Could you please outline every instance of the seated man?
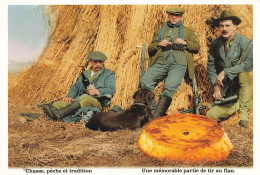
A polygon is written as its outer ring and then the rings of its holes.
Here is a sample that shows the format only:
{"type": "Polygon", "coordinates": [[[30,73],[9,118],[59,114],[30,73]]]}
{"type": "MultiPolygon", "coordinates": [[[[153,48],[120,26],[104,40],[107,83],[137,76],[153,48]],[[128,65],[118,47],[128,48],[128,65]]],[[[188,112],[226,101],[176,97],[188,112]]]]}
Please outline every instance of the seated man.
{"type": "Polygon", "coordinates": [[[207,67],[207,71],[209,79],[214,87],[214,92],[213,97],[216,99],[220,99],[224,96],[222,88],[230,87],[227,90],[226,95],[238,95],[238,99],[236,103],[232,102],[227,104],[218,105],[213,107],[208,111],[206,115],[211,118],[219,122],[230,117],[234,113],[237,111],[240,111],[240,120],[239,125],[243,127],[248,127],[248,111],[250,107],[252,90],[252,83],[248,72],[252,71],[253,65],[253,49],[249,47],[248,52],[245,56],[245,59],[242,63],[238,64],[241,56],[244,51],[249,45],[250,40],[247,38],[235,32],[237,27],[241,23],[241,19],[235,15],[232,11],[226,10],[221,13],[220,18],[215,21],[215,22],[219,29],[221,36],[212,41],[209,52],[207,67]],[[227,83],[223,83],[226,81],[227,83]]]}
{"type": "Polygon", "coordinates": [[[105,68],[104,63],[107,57],[103,52],[95,51],[90,53],[87,57],[92,65],[90,69],[86,71],[84,71],[75,84],[71,87],[69,92],[66,98],[62,101],[57,101],[52,104],[42,106],[45,113],[51,119],[59,121],[62,120],[66,121],[65,118],[76,113],[79,109],[86,108],[94,109],[94,108],[98,111],[103,111],[103,106],[110,105],[110,100],[113,95],[115,91],[115,77],[114,73],[110,70],[105,68]]]}

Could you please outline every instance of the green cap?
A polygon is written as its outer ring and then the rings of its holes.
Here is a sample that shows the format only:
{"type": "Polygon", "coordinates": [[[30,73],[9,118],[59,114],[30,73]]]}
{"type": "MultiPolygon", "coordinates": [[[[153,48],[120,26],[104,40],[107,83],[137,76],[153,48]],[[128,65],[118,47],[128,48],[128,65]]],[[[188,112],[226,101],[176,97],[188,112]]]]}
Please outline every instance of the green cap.
{"type": "Polygon", "coordinates": [[[225,20],[231,20],[233,21],[235,25],[239,25],[241,23],[241,19],[235,15],[232,11],[228,10],[224,10],[224,12],[223,10],[219,18],[214,21],[215,25],[218,26],[219,26],[219,22],[225,20]]]}
{"type": "Polygon", "coordinates": [[[95,61],[105,61],[107,58],[107,56],[103,53],[99,51],[94,51],[90,53],[87,57],[87,59],[95,61]]]}
{"type": "Polygon", "coordinates": [[[184,14],[184,10],[180,8],[170,8],[166,10],[166,12],[172,14],[183,15],[184,14]]]}

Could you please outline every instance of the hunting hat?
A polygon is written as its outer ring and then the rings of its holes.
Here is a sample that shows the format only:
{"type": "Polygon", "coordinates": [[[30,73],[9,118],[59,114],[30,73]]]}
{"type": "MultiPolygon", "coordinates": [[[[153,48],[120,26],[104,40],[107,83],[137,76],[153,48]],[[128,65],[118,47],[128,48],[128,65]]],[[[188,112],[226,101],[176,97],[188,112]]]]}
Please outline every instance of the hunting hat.
{"type": "Polygon", "coordinates": [[[87,59],[95,61],[105,61],[107,58],[107,56],[103,53],[99,51],[94,51],[90,53],[87,57],[87,59]]]}
{"type": "Polygon", "coordinates": [[[225,20],[231,20],[233,21],[235,25],[239,25],[241,23],[241,19],[235,15],[232,11],[228,10],[224,10],[224,12],[223,10],[220,16],[220,18],[219,18],[214,21],[215,25],[215,26],[219,26],[219,22],[225,20]]]}
{"type": "Polygon", "coordinates": [[[170,8],[166,10],[167,13],[172,14],[183,15],[184,11],[183,9],[179,8],[170,8]]]}

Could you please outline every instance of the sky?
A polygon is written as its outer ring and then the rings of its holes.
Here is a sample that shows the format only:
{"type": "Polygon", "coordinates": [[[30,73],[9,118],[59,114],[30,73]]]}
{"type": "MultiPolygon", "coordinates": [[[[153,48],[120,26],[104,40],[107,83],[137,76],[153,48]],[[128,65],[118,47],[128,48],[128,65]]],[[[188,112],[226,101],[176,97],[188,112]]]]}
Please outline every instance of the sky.
{"type": "Polygon", "coordinates": [[[35,62],[40,55],[47,41],[49,33],[49,30],[47,17],[44,13],[41,6],[35,5],[9,5],[8,8],[8,71],[16,73],[25,67],[35,62]]]}

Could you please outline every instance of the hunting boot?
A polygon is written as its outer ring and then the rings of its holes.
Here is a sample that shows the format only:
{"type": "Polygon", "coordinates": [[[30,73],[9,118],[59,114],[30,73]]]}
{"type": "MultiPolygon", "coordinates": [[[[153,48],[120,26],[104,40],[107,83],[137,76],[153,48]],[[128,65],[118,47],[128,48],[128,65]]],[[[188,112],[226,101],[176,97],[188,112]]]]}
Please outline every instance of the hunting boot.
{"type": "Polygon", "coordinates": [[[49,113],[53,110],[55,110],[55,107],[52,106],[52,104],[42,104],[41,106],[43,110],[45,115],[46,115],[47,118],[54,120],[56,120],[54,117],[53,113],[49,113]]]}
{"type": "Polygon", "coordinates": [[[62,109],[58,109],[50,105],[47,105],[43,107],[44,112],[52,119],[58,121],[62,120],[65,117],[70,115],[75,114],[75,112],[81,108],[81,106],[78,100],[74,100],[76,101],[73,101],[69,104],[63,108],[62,109]]]}
{"type": "Polygon", "coordinates": [[[156,117],[161,117],[166,115],[166,112],[170,105],[172,100],[172,98],[169,98],[171,97],[165,95],[161,95],[157,104],[154,111],[153,115],[153,119],[158,118],[156,117]]]}

